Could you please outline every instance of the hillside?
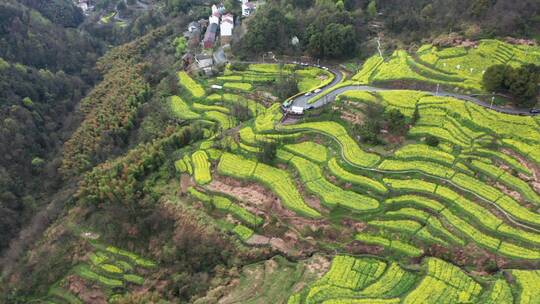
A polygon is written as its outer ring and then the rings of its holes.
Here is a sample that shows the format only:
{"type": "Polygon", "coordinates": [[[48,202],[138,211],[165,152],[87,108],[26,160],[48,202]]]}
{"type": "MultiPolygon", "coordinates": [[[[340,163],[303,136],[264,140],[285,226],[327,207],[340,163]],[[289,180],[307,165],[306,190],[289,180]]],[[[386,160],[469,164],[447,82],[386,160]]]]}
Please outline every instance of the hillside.
{"type": "MultiPolygon", "coordinates": [[[[535,42],[534,17],[521,11],[535,6],[517,7],[528,26],[513,38],[489,20],[479,22],[483,35],[443,39],[440,35],[451,17],[444,18],[427,33],[411,32],[405,36],[390,25],[403,21],[390,11],[398,5],[392,1],[325,2],[267,3],[247,18],[238,19],[236,36],[225,39],[220,33],[210,47],[191,41],[203,38],[207,16],[226,9],[206,5],[168,1],[124,3],[136,15],[126,19],[114,17],[123,4],[103,1],[79,24],[76,8],[67,2],[9,1],[0,5],[0,12],[10,18],[0,21],[0,85],[0,197],[1,259],[0,303],[333,303],[537,303],[540,265],[540,115],[535,111],[540,105],[540,48],[535,42]],[[303,26],[308,29],[296,37],[300,46],[290,47],[290,36],[303,26]],[[358,28],[382,23],[384,34],[358,28]],[[383,37],[380,52],[373,43],[376,36],[383,37]],[[59,18],[58,10],[71,13],[59,18]],[[354,31],[353,43],[346,39],[354,31]]],[[[460,19],[465,25],[477,14],[496,13],[504,1],[477,1],[471,4],[477,11],[460,19]]],[[[410,11],[409,22],[418,22],[415,7],[432,17],[421,0],[399,10],[410,11]]],[[[458,0],[448,7],[459,14],[458,0]]],[[[424,19],[426,27],[434,20],[424,19]]]]}

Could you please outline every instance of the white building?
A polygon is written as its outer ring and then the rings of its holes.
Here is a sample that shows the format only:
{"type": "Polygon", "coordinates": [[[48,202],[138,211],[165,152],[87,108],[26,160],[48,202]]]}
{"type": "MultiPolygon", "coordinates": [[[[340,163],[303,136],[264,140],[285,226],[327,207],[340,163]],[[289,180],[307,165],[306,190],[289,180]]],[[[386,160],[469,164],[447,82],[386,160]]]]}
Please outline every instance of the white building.
{"type": "Polygon", "coordinates": [[[245,17],[249,16],[255,12],[256,8],[254,4],[254,3],[246,1],[244,2],[243,0],[242,7],[242,15],[245,17]]]}
{"type": "Polygon", "coordinates": [[[292,106],[290,110],[290,113],[297,115],[302,115],[304,111],[304,107],[292,106]]]}
{"type": "Polygon", "coordinates": [[[213,13],[210,17],[209,15],[209,25],[214,24],[219,24],[220,16],[220,14],[216,12],[217,13],[213,13]]]}
{"type": "Polygon", "coordinates": [[[230,44],[230,43],[232,39],[232,34],[234,26],[234,18],[232,14],[227,14],[223,16],[222,15],[220,27],[221,40],[221,44],[223,45],[230,44]]]}

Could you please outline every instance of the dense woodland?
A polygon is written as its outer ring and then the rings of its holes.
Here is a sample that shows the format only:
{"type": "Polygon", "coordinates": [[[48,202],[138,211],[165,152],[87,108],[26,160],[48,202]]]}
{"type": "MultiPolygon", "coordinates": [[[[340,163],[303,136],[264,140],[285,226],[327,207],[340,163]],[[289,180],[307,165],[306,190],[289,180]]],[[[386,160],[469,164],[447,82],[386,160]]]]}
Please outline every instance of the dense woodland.
{"type": "Polygon", "coordinates": [[[3,251],[11,238],[18,230],[22,224],[27,222],[48,200],[61,183],[56,169],[59,165],[58,150],[69,135],[76,122],[69,118],[79,101],[100,77],[92,70],[96,60],[103,52],[102,43],[72,28],[66,28],[65,20],[71,26],[75,26],[82,21],[79,11],[68,1],[56,1],[55,5],[64,5],[62,16],[52,16],[51,12],[59,12],[52,2],[47,5],[40,1],[26,1],[27,6],[15,1],[3,1],[0,5],[0,135],[1,140],[0,173],[0,217],[7,220],[0,222],[3,232],[0,238],[0,251],[3,251]],[[38,13],[41,11],[52,19],[38,13]]]}
{"type": "Polygon", "coordinates": [[[239,46],[241,54],[248,55],[259,54],[265,51],[284,52],[291,55],[308,54],[318,58],[350,58],[358,56],[365,57],[370,55],[375,48],[372,39],[380,34],[384,35],[383,43],[385,50],[412,43],[418,44],[438,37],[442,42],[449,33],[465,38],[474,39],[510,36],[536,38],[540,36],[540,21],[538,17],[540,10],[540,2],[533,0],[516,1],[504,0],[486,0],[466,1],[456,0],[422,1],[380,0],[376,1],[360,0],[331,1],[321,0],[313,1],[305,0],[295,1],[272,1],[257,12],[257,18],[253,18],[250,23],[250,30],[243,38],[239,46]],[[293,45],[290,40],[294,36],[299,37],[299,44],[293,45]]]}

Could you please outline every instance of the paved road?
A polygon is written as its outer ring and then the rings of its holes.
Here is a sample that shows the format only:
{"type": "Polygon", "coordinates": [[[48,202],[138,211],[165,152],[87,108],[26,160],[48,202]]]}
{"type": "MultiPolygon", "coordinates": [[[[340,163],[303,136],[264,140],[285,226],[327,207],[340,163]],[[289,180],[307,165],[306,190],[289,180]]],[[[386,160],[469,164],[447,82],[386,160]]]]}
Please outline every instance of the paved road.
{"type": "MultiPolygon", "coordinates": [[[[306,110],[320,107],[330,102],[334,101],[337,96],[348,91],[361,91],[374,92],[392,90],[389,89],[363,85],[350,85],[338,88],[322,97],[323,93],[338,84],[343,77],[342,73],[334,69],[328,69],[335,75],[335,79],[329,84],[321,88],[322,92],[308,96],[303,95],[295,98],[291,101],[290,105],[304,108],[306,110]],[[317,100],[309,105],[308,100],[318,96],[322,96],[317,100]]],[[[533,114],[528,111],[530,110],[515,109],[511,109],[494,106],[490,106],[490,104],[472,96],[452,93],[442,91],[436,92],[430,91],[426,91],[426,93],[436,96],[441,96],[450,97],[475,103],[475,104],[503,113],[514,115],[534,116],[539,114],[533,114]]]]}

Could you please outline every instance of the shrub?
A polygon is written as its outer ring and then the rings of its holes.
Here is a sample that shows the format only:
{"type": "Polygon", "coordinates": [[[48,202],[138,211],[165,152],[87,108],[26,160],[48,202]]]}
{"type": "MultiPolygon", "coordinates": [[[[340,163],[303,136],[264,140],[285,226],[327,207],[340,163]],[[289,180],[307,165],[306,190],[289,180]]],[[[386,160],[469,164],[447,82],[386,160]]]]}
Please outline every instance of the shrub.
{"type": "Polygon", "coordinates": [[[425,141],[427,145],[434,147],[438,146],[440,142],[438,137],[430,135],[431,136],[426,137],[425,141]]]}

